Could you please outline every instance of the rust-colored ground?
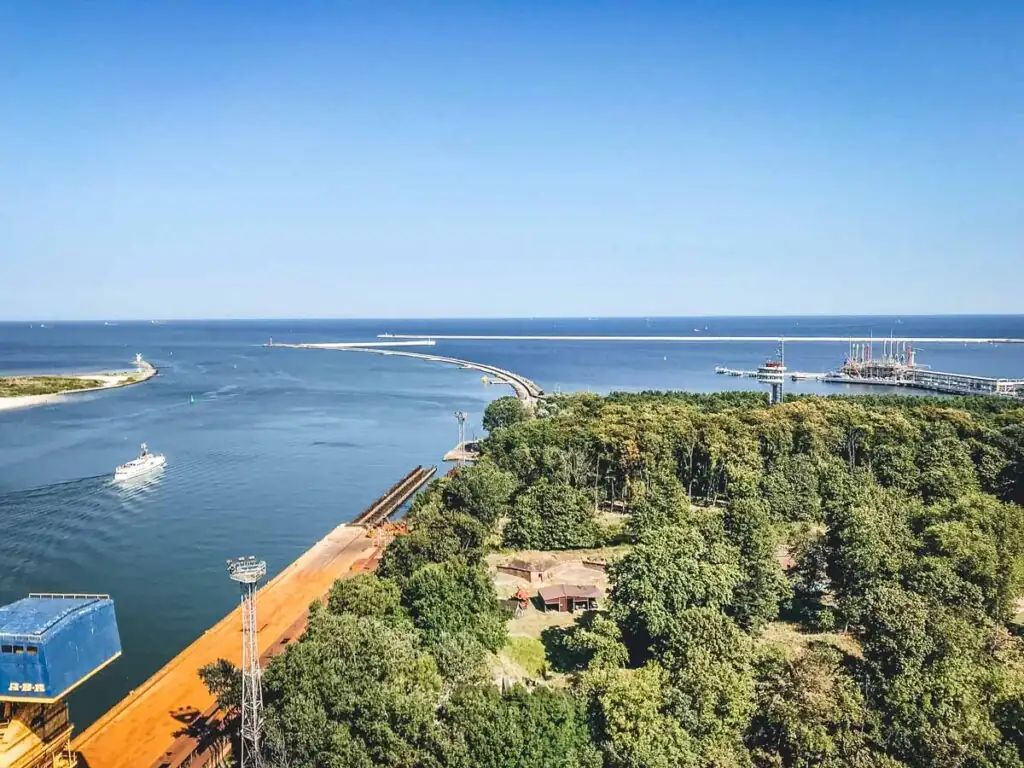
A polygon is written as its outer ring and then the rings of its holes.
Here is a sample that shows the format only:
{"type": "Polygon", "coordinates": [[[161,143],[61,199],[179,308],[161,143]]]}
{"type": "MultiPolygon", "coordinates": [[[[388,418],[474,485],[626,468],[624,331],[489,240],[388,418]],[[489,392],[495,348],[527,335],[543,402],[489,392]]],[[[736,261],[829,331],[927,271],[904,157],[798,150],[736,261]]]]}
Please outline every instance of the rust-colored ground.
{"type": "MultiPolygon", "coordinates": [[[[241,648],[241,610],[236,608],[73,741],[72,748],[80,754],[80,763],[91,768],[148,768],[159,761],[186,724],[173,716],[185,711],[205,712],[214,701],[198,677],[198,669],[222,657],[240,664],[241,648]]],[[[334,581],[350,572],[355,564],[372,557],[376,545],[363,528],[343,525],[333,531],[261,589],[259,593],[257,619],[260,626],[260,648],[261,654],[279,639],[304,613],[309,604],[326,593],[334,581]]]]}

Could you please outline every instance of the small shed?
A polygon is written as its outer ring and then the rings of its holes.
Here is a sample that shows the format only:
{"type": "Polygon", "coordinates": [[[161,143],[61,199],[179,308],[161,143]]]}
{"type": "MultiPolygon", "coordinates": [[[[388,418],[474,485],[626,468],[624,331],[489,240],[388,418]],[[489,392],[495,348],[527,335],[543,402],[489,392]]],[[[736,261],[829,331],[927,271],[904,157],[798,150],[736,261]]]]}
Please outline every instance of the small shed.
{"type": "Polygon", "coordinates": [[[560,612],[582,610],[593,610],[598,607],[597,602],[601,596],[601,592],[597,587],[590,585],[576,585],[558,584],[540,588],[538,593],[546,611],[556,610],[560,612]]]}
{"type": "Polygon", "coordinates": [[[557,564],[557,560],[549,557],[535,560],[515,559],[496,567],[498,571],[520,578],[532,583],[545,580],[547,572],[557,564]]]}

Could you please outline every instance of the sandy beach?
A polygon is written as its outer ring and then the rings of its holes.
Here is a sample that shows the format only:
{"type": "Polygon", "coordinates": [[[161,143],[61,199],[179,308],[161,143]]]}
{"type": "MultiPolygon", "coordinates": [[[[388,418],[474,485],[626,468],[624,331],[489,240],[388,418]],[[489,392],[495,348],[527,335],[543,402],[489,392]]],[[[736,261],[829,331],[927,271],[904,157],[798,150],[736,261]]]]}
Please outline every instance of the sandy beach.
{"type": "Polygon", "coordinates": [[[0,397],[0,412],[4,411],[38,406],[63,402],[78,394],[116,388],[140,383],[149,379],[156,375],[157,369],[147,362],[140,369],[120,372],[108,372],[70,375],[64,378],[87,380],[96,380],[101,382],[101,386],[72,390],[66,392],[36,395],[22,395],[6,397],[0,397]]]}

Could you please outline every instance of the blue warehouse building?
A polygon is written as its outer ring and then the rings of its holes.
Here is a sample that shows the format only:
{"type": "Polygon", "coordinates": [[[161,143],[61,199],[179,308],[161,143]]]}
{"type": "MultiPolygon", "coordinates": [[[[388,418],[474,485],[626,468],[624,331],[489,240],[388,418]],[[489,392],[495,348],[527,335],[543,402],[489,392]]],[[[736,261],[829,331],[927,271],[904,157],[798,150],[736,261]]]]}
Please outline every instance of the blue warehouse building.
{"type": "Polygon", "coordinates": [[[112,598],[106,595],[58,594],[31,594],[25,598],[0,608],[0,701],[47,704],[57,702],[84,681],[121,655],[121,647],[112,598]]]}

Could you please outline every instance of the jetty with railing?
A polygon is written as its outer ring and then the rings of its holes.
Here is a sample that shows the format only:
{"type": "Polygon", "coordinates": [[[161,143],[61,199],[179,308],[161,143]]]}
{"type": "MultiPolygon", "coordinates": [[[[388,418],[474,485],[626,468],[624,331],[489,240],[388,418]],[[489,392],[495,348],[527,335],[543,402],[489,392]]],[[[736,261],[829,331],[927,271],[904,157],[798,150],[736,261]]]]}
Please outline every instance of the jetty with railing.
{"type": "MultiPolygon", "coordinates": [[[[874,357],[874,344],[870,342],[851,342],[847,356],[839,370],[822,373],[787,372],[792,380],[815,380],[833,384],[897,387],[957,395],[989,395],[1024,398],[1024,378],[1004,378],[933,370],[917,361],[917,350],[906,340],[883,339],[881,357],[874,357]]],[[[763,379],[762,371],[737,369],[717,366],[715,374],[763,379]]]]}
{"type": "Polygon", "coordinates": [[[823,380],[827,383],[873,385],[910,388],[957,395],[992,395],[1012,397],[1024,397],[1024,379],[992,377],[970,374],[936,371],[918,363],[914,347],[910,343],[899,344],[892,340],[884,340],[881,358],[873,357],[873,344],[853,343],[840,370],[826,374],[823,380]]]}

